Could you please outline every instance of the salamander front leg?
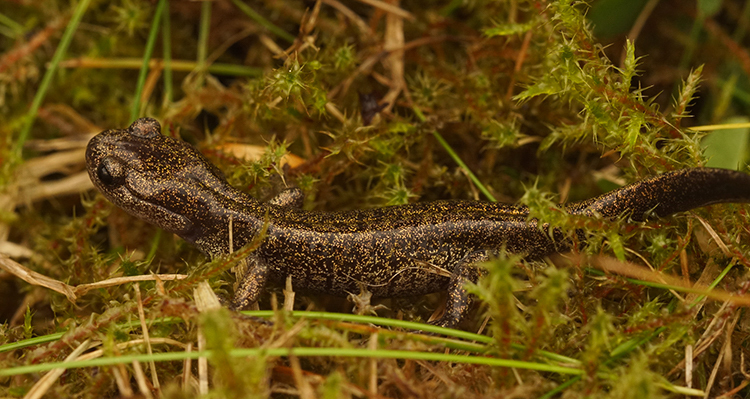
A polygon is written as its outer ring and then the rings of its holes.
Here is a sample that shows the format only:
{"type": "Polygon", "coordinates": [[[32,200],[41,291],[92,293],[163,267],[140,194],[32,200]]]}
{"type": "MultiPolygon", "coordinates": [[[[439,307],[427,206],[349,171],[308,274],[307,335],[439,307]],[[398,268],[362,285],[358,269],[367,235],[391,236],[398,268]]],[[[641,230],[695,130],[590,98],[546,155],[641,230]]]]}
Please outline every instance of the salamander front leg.
{"type": "Polygon", "coordinates": [[[241,279],[240,283],[235,291],[231,306],[235,310],[243,310],[257,301],[260,294],[264,288],[267,280],[269,269],[267,264],[252,258],[248,258],[244,261],[251,262],[249,268],[241,279]]]}
{"type": "Polygon", "coordinates": [[[485,251],[478,251],[469,254],[456,264],[452,272],[452,276],[448,288],[448,294],[445,312],[439,319],[429,323],[434,325],[451,328],[455,327],[467,314],[473,299],[464,287],[464,283],[469,282],[476,283],[481,275],[481,270],[474,266],[475,264],[488,261],[489,257],[485,251]]]}

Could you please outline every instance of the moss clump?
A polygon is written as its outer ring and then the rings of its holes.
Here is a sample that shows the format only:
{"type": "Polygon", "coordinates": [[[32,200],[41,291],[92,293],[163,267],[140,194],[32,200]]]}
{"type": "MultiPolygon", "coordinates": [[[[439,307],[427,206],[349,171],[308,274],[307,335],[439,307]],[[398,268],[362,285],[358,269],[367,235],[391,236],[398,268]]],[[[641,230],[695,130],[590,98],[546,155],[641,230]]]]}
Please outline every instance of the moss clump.
{"type": "MultiPolygon", "coordinates": [[[[169,4],[162,19],[152,20],[161,2],[78,3],[74,6],[49,0],[0,8],[0,171],[4,190],[0,197],[0,238],[27,250],[16,257],[23,266],[72,286],[151,272],[190,275],[185,279],[105,285],[78,294],[76,302],[48,288],[23,283],[7,272],[0,337],[0,396],[18,397],[33,389],[42,368],[8,376],[23,365],[46,366],[65,358],[76,347],[102,342],[107,357],[147,354],[139,313],[142,307],[154,354],[130,359],[121,365],[83,364],[52,385],[50,394],[102,397],[149,391],[162,397],[223,396],[350,397],[375,393],[389,397],[463,396],[566,397],[655,397],[669,394],[726,393],[739,386],[746,315],[736,305],[707,300],[661,280],[671,276],[718,285],[723,291],[746,293],[746,273],[733,265],[750,265],[747,211],[742,205],[720,205],[645,224],[567,216],[554,206],[561,202],[580,200],[646,176],[679,168],[705,165],[700,134],[686,127],[717,122],[747,112],[748,70],[734,60],[743,58],[750,7],[738,0],[725,0],[717,11],[661,1],[651,12],[636,1],[622,16],[653,12],[639,37],[633,21],[630,37],[594,38],[585,3],[564,1],[389,2],[390,6],[240,0],[169,4]],[[28,201],[29,188],[82,173],[83,162],[37,163],[52,151],[81,150],[83,134],[128,126],[132,112],[159,118],[166,132],[192,142],[220,166],[234,185],[263,200],[289,185],[299,185],[307,195],[305,209],[339,210],[445,199],[494,199],[529,204],[534,216],[566,231],[581,229],[589,244],[564,257],[532,262],[506,256],[487,264],[487,277],[472,289],[483,301],[462,328],[483,333],[449,340],[408,334],[413,324],[391,329],[375,327],[369,319],[341,323],[321,314],[305,321],[279,310],[270,321],[231,313],[202,314],[192,300],[195,283],[207,279],[220,296],[231,282],[232,257],[208,263],[198,251],[113,207],[79,180],[75,189],[28,201]],[[210,374],[202,376],[195,358],[185,371],[184,352],[206,337],[210,374]],[[227,150],[227,145],[264,147],[266,155],[249,161],[227,150]],[[149,40],[156,42],[151,67],[137,78],[149,40]],[[52,62],[67,28],[72,36],[60,64],[52,62]],[[594,267],[604,261],[618,265],[619,274],[604,274],[594,267]],[[647,281],[633,280],[628,271],[654,269],[647,281]],[[326,350],[325,355],[289,354],[286,348],[326,350]],[[394,359],[390,352],[425,355],[420,359],[394,359]],[[293,166],[282,159],[287,151],[303,159],[293,166]],[[260,348],[256,358],[241,357],[248,348],[260,348]],[[695,358],[685,366],[682,362],[691,350],[695,358]],[[353,351],[368,348],[372,358],[353,351]],[[513,361],[488,365],[485,359],[513,361]],[[207,393],[198,381],[210,381],[207,393]]],[[[433,295],[408,301],[383,301],[389,317],[426,320],[442,299],[433,295]]],[[[351,306],[338,299],[297,296],[292,307],[348,312],[351,306]]],[[[261,298],[261,309],[281,309],[278,290],[261,298]]],[[[592,23],[604,24],[612,2],[599,1],[592,23]]]]}

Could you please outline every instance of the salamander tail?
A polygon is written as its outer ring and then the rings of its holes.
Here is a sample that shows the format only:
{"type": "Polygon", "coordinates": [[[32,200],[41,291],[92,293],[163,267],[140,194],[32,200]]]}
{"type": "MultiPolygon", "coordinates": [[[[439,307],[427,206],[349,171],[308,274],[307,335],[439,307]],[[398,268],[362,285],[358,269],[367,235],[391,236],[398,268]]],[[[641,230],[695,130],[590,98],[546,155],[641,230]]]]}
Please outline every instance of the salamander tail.
{"type": "Polygon", "coordinates": [[[650,215],[661,217],[716,203],[750,203],[750,175],[733,170],[709,168],[690,168],[667,173],[634,183],[589,200],[570,204],[566,207],[569,213],[592,215],[597,214],[612,219],[628,212],[633,220],[642,221],[650,215]]]}

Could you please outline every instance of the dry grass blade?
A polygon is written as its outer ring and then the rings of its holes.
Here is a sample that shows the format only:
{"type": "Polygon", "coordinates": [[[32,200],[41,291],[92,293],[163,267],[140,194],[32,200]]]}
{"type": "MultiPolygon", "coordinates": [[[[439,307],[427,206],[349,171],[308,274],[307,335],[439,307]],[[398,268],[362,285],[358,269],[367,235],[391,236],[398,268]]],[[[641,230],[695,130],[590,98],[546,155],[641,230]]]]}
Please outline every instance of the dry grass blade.
{"type": "MultiPolygon", "coordinates": [[[[139,284],[134,284],[133,287],[136,294],[136,300],[138,307],[138,314],[143,336],[146,343],[147,352],[149,355],[153,354],[148,327],[146,320],[139,284]]],[[[151,376],[153,384],[156,389],[160,388],[158,377],[156,373],[156,365],[152,360],[149,365],[150,366],[151,376]]],[[[145,382],[142,387],[139,381],[139,388],[144,391],[145,382]]],[[[146,396],[151,396],[149,391],[147,395],[145,391],[146,396]]]]}
{"type": "MultiPolygon", "coordinates": [[[[38,399],[45,395],[54,382],[67,370],[63,368],[59,368],[50,371],[35,384],[27,393],[24,397],[24,399],[38,399]]],[[[69,355],[65,358],[64,362],[70,362],[78,359],[81,354],[88,349],[91,341],[87,340],[82,343],[69,355]]]]}
{"type": "Polygon", "coordinates": [[[91,290],[130,283],[144,281],[167,280],[176,280],[185,279],[187,275],[178,274],[148,275],[124,277],[113,278],[93,283],[89,283],[72,286],[55,279],[46,276],[36,272],[14,261],[4,254],[0,252],[0,268],[32,285],[45,287],[66,296],[71,302],[75,302],[80,296],[91,290]]]}
{"type": "MultiPolygon", "coordinates": [[[[369,393],[372,395],[378,395],[378,362],[376,358],[371,358],[369,366],[369,393]]],[[[370,337],[368,341],[368,349],[374,351],[378,349],[378,342],[379,334],[375,331],[370,337]]]]}
{"type": "Polygon", "coordinates": [[[152,394],[146,379],[146,377],[140,364],[141,363],[135,360],[132,362],[134,374],[134,378],[141,393],[146,399],[153,399],[153,394],[152,394]]]}
{"type": "Polygon", "coordinates": [[[739,392],[750,384],[750,380],[745,379],[738,386],[718,396],[716,396],[716,399],[734,398],[739,392]]]}
{"type": "Polygon", "coordinates": [[[721,250],[725,257],[732,258],[732,254],[727,246],[708,222],[700,217],[696,217],[699,221],[707,231],[714,240],[721,250]]]}
{"type": "Polygon", "coordinates": [[[686,292],[699,294],[715,300],[727,302],[745,307],[750,307],[750,295],[737,295],[716,288],[709,290],[707,286],[700,286],[687,284],[680,278],[664,274],[630,262],[620,261],[614,258],[603,256],[596,256],[588,257],[580,255],[562,255],[555,258],[565,258],[567,263],[576,264],[588,264],[606,272],[649,282],[677,287],[686,292]]]}
{"type": "Polygon", "coordinates": [[[111,368],[113,374],[115,378],[115,382],[122,397],[128,398],[134,395],[132,388],[129,382],[130,381],[129,374],[127,370],[123,364],[118,364],[111,368]]]}
{"type": "MultiPolygon", "coordinates": [[[[706,286],[718,276],[720,272],[718,264],[712,259],[709,259],[706,264],[702,269],[701,275],[699,277],[695,285],[699,287],[703,287],[706,286]]],[[[693,303],[701,295],[697,293],[689,293],[686,297],[687,303],[693,303]]],[[[694,311],[699,312],[705,302],[705,297],[701,302],[696,305],[694,311]]],[[[684,282],[687,284],[689,282],[684,282]]]]}
{"type": "Polygon", "coordinates": [[[66,195],[79,194],[93,189],[94,187],[90,180],[87,172],[81,172],[58,180],[47,182],[39,182],[32,186],[24,188],[20,197],[22,202],[30,203],[66,195]]]}
{"type": "MultiPolygon", "coordinates": [[[[729,303],[725,302],[714,314],[712,319],[708,326],[705,329],[702,335],[695,344],[695,347],[692,351],[692,357],[691,361],[695,360],[695,359],[712,346],[715,341],[721,336],[722,330],[717,327],[726,322],[725,314],[730,307],[729,303]]],[[[682,369],[686,363],[684,359],[669,371],[668,375],[672,375],[682,369]]]]}
{"type": "MultiPolygon", "coordinates": [[[[88,142],[95,134],[84,134],[71,137],[67,137],[45,140],[30,140],[26,143],[25,148],[35,151],[42,152],[61,151],[85,148],[88,142]]],[[[101,129],[97,131],[97,133],[102,130],[101,129]]]]}
{"type": "Polygon", "coordinates": [[[298,394],[301,399],[312,399],[316,398],[315,392],[307,379],[304,374],[301,367],[299,360],[296,356],[290,355],[288,358],[289,363],[293,373],[293,377],[296,385],[298,394]]]}
{"type": "Polygon", "coordinates": [[[412,14],[400,8],[396,5],[391,4],[378,0],[357,0],[363,3],[367,4],[384,11],[392,15],[397,16],[400,18],[405,18],[413,21],[415,18],[412,14]]]}
{"type": "MultiPolygon", "coordinates": [[[[150,341],[152,345],[159,345],[163,344],[168,345],[175,346],[181,349],[185,349],[187,345],[181,342],[168,338],[151,338],[150,341]]],[[[113,347],[119,352],[128,348],[140,346],[147,342],[143,339],[135,339],[125,342],[118,343],[113,347]]],[[[96,359],[104,355],[104,349],[99,349],[80,356],[77,360],[83,361],[84,360],[96,359]]]]}
{"type": "Polygon", "coordinates": [[[47,288],[64,295],[72,302],[76,302],[77,298],[74,287],[31,270],[20,264],[12,260],[4,254],[0,254],[0,268],[12,274],[30,284],[47,288]]]}
{"type": "Polygon", "coordinates": [[[146,275],[123,277],[118,277],[104,280],[92,283],[81,284],[73,287],[74,292],[78,295],[82,295],[91,290],[132,283],[146,281],[173,281],[186,279],[189,275],[181,274],[154,274],[150,275],[146,275]]]}
{"type": "MultiPolygon", "coordinates": [[[[202,396],[203,395],[207,394],[209,389],[208,378],[208,359],[204,356],[198,358],[199,392],[202,396]]],[[[202,329],[198,329],[197,340],[198,338],[198,349],[201,353],[206,350],[206,341],[205,336],[202,329]]]]}
{"type": "MultiPolygon", "coordinates": [[[[639,253],[630,249],[626,249],[627,252],[632,254],[639,258],[651,271],[655,271],[655,268],[648,261],[645,257],[639,253]]],[[[686,301],[678,292],[673,289],[670,289],[670,293],[676,297],[676,298],[682,302],[686,301]]],[[[689,285],[690,283],[688,274],[683,274],[683,283],[689,285]]]]}
{"type": "MultiPolygon", "coordinates": [[[[267,146],[262,146],[237,143],[226,143],[215,146],[214,149],[216,150],[247,162],[251,162],[260,160],[267,150],[267,146]]],[[[296,168],[305,162],[303,158],[291,153],[285,153],[281,159],[281,167],[288,165],[292,168],[296,168]]]]}
{"type": "Polygon", "coordinates": [[[362,33],[368,36],[373,36],[374,32],[370,28],[359,16],[350,9],[340,2],[336,0],[322,0],[323,3],[330,6],[334,8],[338,11],[348,19],[354,22],[355,24],[362,33]]]}
{"type": "MultiPolygon", "coordinates": [[[[189,357],[184,360],[183,371],[181,382],[183,391],[187,392],[190,384],[194,379],[192,375],[192,358],[189,357]]],[[[192,343],[188,343],[186,347],[185,352],[189,353],[192,352],[192,343]]]]}
{"type": "MultiPolygon", "coordinates": [[[[16,199],[16,206],[30,203],[63,195],[78,194],[92,189],[93,185],[90,180],[86,171],[79,171],[84,168],[85,148],[80,147],[35,158],[28,161],[17,171],[20,184],[19,193],[16,199]],[[59,172],[67,173],[66,177],[50,181],[41,180],[46,176],[59,172]]],[[[75,139],[75,144],[84,144],[75,139]]]]}
{"type": "Polygon", "coordinates": [[[685,365],[685,386],[689,388],[693,388],[693,345],[685,345],[685,359],[682,361],[685,365]]]}
{"type": "Polygon", "coordinates": [[[56,172],[63,171],[72,167],[82,167],[85,158],[85,143],[77,141],[75,143],[84,145],[70,150],[56,152],[49,155],[33,158],[25,162],[23,166],[18,171],[23,181],[30,178],[37,179],[56,172]]]}
{"type": "Polygon", "coordinates": [[[296,295],[293,289],[292,276],[287,276],[285,283],[285,287],[283,291],[284,298],[283,309],[289,312],[293,311],[294,307],[294,300],[296,295]]]}
{"type": "Polygon", "coordinates": [[[325,104],[325,106],[326,110],[343,124],[347,123],[347,119],[345,115],[341,113],[341,111],[331,102],[329,102],[325,104]]]}
{"type": "Polygon", "coordinates": [[[388,14],[386,18],[386,27],[384,41],[384,50],[390,52],[386,59],[386,65],[390,72],[391,85],[388,92],[383,97],[381,103],[389,103],[383,110],[389,112],[395,104],[395,102],[402,90],[406,89],[406,84],[404,76],[404,50],[401,50],[405,43],[403,27],[403,18],[395,14],[388,14]]]}
{"type": "MultiPolygon", "coordinates": [[[[650,16],[659,2],[659,0],[648,0],[648,1],[639,14],[638,17],[628,33],[627,38],[631,41],[635,42],[639,37],[644,25],[648,20],[650,16]]],[[[626,49],[623,49],[620,59],[619,65],[622,66],[623,65],[627,55],[626,49]]]]}
{"type": "Polygon", "coordinates": [[[16,259],[25,258],[30,258],[35,255],[34,251],[22,245],[8,241],[0,241],[0,253],[16,259]]]}

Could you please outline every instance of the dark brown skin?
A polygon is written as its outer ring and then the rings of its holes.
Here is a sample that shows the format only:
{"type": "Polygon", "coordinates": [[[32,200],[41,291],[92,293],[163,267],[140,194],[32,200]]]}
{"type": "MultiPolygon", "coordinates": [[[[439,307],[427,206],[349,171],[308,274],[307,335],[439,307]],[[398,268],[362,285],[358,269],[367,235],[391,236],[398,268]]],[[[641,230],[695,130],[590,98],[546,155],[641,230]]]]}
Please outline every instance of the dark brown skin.
{"type": "MultiPolygon", "coordinates": [[[[465,280],[476,282],[481,273],[474,265],[503,250],[534,258],[569,249],[570,243],[561,232],[555,231],[552,238],[535,219],[528,220],[527,207],[474,201],[440,201],[372,209],[327,213],[299,209],[302,197],[298,190],[289,189],[267,203],[260,202],[230,186],[217,168],[189,144],[161,135],[161,127],[155,119],[141,118],[126,129],[104,131],[90,140],[86,154],[87,166],[92,183],[111,201],[129,213],[178,235],[211,257],[229,253],[251,242],[265,228],[265,234],[257,250],[250,255],[250,267],[234,297],[232,307],[242,309],[255,302],[268,281],[280,282],[291,275],[295,290],[344,296],[359,292],[362,284],[376,297],[403,297],[448,290],[448,303],[444,316],[434,324],[454,327],[466,313],[470,300],[462,285],[465,280]],[[231,248],[228,229],[231,224],[233,230],[231,248]]],[[[628,214],[634,220],[642,220],[651,215],[660,217],[715,203],[726,202],[750,202],[750,175],[730,170],[701,168],[674,171],[632,184],[590,200],[565,205],[568,213],[610,218],[628,214]]]]}

